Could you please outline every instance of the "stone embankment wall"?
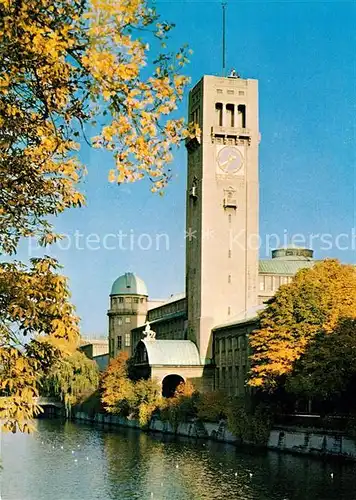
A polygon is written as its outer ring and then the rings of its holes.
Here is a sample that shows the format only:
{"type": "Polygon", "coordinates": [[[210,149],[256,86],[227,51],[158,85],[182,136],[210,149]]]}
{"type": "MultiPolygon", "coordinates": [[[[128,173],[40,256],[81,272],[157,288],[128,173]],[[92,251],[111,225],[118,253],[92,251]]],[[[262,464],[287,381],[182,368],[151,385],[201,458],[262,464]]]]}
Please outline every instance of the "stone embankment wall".
{"type": "MultiPolygon", "coordinates": [[[[274,428],[270,433],[269,439],[266,448],[281,452],[285,452],[319,456],[319,457],[328,456],[350,459],[356,462],[356,440],[353,439],[339,432],[323,431],[312,431],[307,429],[287,428],[274,428]]],[[[238,439],[228,431],[225,420],[217,423],[202,422],[198,420],[186,423],[179,424],[176,432],[169,422],[164,422],[154,418],[151,422],[148,430],[155,432],[206,439],[211,439],[227,443],[238,444],[238,439]]],[[[75,412],[73,416],[76,420],[86,421],[112,425],[117,425],[139,429],[140,425],[137,421],[118,416],[99,413],[91,416],[83,412],[75,412]]],[[[243,443],[247,445],[252,445],[252,443],[243,443]]]]}
{"type": "Polygon", "coordinates": [[[314,431],[306,429],[288,428],[274,428],[270,433],[269,439],[267,447],[278,451],[284,451],[304,454],[322,456],[327,455],[347,458],[356,461],[356,440],[349,437],[338,431],[321,431],[323,430],[314,431]]]}

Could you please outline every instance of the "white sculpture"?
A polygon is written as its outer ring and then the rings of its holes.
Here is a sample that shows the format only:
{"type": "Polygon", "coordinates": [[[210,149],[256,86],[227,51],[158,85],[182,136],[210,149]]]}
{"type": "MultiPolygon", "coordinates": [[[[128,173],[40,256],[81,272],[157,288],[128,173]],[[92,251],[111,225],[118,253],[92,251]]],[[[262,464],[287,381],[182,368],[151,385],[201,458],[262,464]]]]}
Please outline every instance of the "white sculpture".
{"type": "Polygon", "coordinates": [[[155,340],[156,336],[156,332],[153,331],[150,326],[150,324],[147,320],[146,324],[145,329],[143,333],[144,333],[146,341],[147,340],[155,340]]]}

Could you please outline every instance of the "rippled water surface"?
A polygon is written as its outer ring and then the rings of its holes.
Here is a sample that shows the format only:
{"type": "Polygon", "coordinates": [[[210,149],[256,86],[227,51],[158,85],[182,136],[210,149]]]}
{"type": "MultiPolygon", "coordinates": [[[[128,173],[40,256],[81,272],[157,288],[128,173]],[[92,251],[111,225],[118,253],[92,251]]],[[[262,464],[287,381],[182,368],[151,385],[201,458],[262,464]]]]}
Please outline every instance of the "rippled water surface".
{"type": "Polygon", "coordinates": [[[273,453],[249,453],[237,451],[234,446],[183,439],[174,440],[161,435],[148,435],[135,430],[120,428],[111,429],[83,424],[67,423],[63,424],[53,420],[38,420],[37,432],[29,436],[4,434],[1,440],[2,469],[1,474],[1,500],[106,500],[147,499],[151,500],[236,499],[282,500],[303,499],[312,500],[345,499],[356,500],[356,468],[354,464],[325,463],[319,460],[273,453]]]}

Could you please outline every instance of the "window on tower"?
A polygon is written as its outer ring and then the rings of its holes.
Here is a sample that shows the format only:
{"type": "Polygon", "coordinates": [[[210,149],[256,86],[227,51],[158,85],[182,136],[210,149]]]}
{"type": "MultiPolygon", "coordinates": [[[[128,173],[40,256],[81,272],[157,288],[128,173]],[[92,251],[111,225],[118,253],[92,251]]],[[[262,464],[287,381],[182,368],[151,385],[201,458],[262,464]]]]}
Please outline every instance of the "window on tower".
{"type": "Polygon", "coordinates": [[[227,104],[226,107],[226,118],[227,126],[232,127],[234,127],[235,117],[235,106],[232,104],[227,104]]]}
{"type": "Polygon", "coordinates": [[[125,323],[127,324],[131,323],[131,318],[130,317],[126,317],[125,319],[125,323]]]}
{"type": "Polygon", "coordinates": [[[125,336],[125,347],[130,347],[131,343],[131,337],[130,333],[126,333],[125,336]]]}
{"type": "Polygon", "coordinates": [[[246,105],[238,105],[238,124],[237,126],[241,128],[246,128],[246,105]]]}
{"type": "Polygon", "coordinates": [[[122,325],[123,324],[123,320],[120,316],[118,319],[118,325],[122,325]]]}
{"type": "Polygon", "coordinates": [[[113,356],[114,354],[114,340],[112,337],[110,340],[110,356],[113,356]]]}
{"type": "Polygon", "coordinates": [[[117,339],[117,349],[120,350],[122,349],[122,336],[118,336],[117,339]]]}
{"type": "Polygon", "coordinates": [[[124,298],[123,297],[119,297],[118,301],[119,303],[123,303],[124,302],[124,298]]]}
{"type": "Polygon", "coordinates": [[[219,126],[223,126],[223,107],[222,103],[216,103],[215,105],[216,125],[219,126]]]}
{"type": "Polygon", "coordinates": [[[192,110],[191,115],[191,120],[194,124],[198,124],[199,122],[199,118],[200,110],[199,106],[192,110]]]}

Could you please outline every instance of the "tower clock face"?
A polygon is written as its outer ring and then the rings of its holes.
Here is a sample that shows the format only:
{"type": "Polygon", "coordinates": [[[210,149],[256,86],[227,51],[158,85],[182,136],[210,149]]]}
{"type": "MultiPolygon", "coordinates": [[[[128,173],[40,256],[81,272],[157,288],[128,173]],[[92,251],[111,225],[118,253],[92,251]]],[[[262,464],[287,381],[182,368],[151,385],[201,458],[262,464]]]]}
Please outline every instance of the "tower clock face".
{"type": "Polygon", "coordinates": [[[221,172],[227,174],[235,174],[239,172],[243,165],[243,157],[239,149],[233,146],[226,146],[218,151],[217,156],[217,164],[221,172]]]}

